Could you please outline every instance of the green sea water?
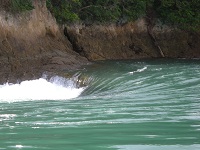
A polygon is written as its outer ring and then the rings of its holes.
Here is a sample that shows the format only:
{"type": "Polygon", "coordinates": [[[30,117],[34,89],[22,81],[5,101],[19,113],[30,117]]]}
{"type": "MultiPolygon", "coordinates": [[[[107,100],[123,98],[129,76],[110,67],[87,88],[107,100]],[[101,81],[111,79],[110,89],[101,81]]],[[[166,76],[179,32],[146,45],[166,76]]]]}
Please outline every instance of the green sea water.
{"type": "Polygon", "coordinates": [[[78,71],[78,74],[87,79],[86,87],[77,89],[70,81],[70,84],[61,78],[59,81],[59,88],[53,88],[52,85],[58,84],[58,82],[49,81],[47,85],[42,79],[33,84],[32,81],[23,84],[13,85],[0,85],[0,150],[200,150],[200,60],[171,60],[161,59],[159,60],[140,60],[118,61],[104,61],[96,62],[78,71]],[[66,85],[61,86],[62,82],[66,85]]]}

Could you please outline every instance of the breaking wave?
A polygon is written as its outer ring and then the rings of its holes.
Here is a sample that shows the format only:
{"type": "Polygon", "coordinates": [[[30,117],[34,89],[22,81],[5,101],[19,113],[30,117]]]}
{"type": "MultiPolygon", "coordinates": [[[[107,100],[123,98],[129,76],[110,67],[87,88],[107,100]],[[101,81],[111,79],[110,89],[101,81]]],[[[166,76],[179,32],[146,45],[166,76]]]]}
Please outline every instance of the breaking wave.
{"type": "Polygon", "coordinates": [[[18,101],[37,100],[63,100],[75,98],[79,96],[83,91],[86,88],[82,87],[77,87],[75,79],[67,79],[62,77],[56,76],[49,79],[41,78],[36,80],[24,81],[18,84],[11,84],[7,83],[3,85],[0,85],[0,102],[13,102],[18,101]]]}

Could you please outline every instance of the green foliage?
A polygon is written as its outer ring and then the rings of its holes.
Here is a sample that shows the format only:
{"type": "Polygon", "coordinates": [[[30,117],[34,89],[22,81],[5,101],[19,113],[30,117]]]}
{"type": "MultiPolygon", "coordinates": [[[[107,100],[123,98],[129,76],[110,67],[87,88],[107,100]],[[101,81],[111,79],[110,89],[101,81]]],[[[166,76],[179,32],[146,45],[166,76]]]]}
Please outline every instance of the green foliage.
{"type": "Polygon", "coordinates": [[[32,1],[30,0],[11,0],[11,8],[12,10],[10,11],[16,12],[20,12],[32,10],[34,8],[32,4],[32,1]]]}
{"type": "Polygon", "coordinates": [[[47,0],[47,5],[49,9],[54,15],[56,18],[58,22],[66,22],[80,20],[88,22],[105,22],[116,21],[123,17],[129,18],[127,19],[130,20],[134,20],[141,16],[145,14],[145,9],[146,5],[145,4],[145,0],[56,0],[47,0]]]}
{"type": "Polygon", "coordinates": [[[103,0],[105,1],[99,0],[95,0],[91,1],[83,1],[81,7],[78,12],[79,16],[80,16],[81,20],[85,20],[91,22],[95,22],[93,21],[100,22],[104,22],[116,20],[120,16],[121,12],[120,8],[119,7],[116,2],[118,1],[116,0],[103,0]]]}
{"type": "Polygon", "coordinates": [[[135,20],[139,18],[140,17],[145,15],[146,7],[146,1],[144,0],[124,0],[122,4],[120,5],[122,8],[122,15],[128,17],[129,20],[135,20]]]}
{"type": "Polygon", "coordinates": [[[101,1],[103,0],[93,0],[91,3],[91,1],[88,3],[85,2],[81,10],[80,16],[81,14],[81,19],[85,20],[86,19],[103,22],[112,21],[116,21],[124,17],[128,19],[129,20],[134,20],[141,16],[145,14],[145,1],[143,0],[107,0],[101,1]]]}
{"type": "Polygon", "coordinates": [[[57,20],[57,21],[61,23],[66,22],[70,22],[74,21],[79,20],[79,16],[78,15],[75,11],[78,6],[79,8],[80,3],[79,0],[47,0],[47,6],[49,10],[53,13],[57,20]]]}
{"type": "MultiPolygon", "coordinates": [[[[75,21],[80,20],[84,22],[108,22],[129,21],[133,21],[137,19],[142,16],[145,16],[149,10],[149,6],[154,11],[149,12],[155,12],[153,17],[157,17],[159,19],[163,22],[167,24],[175,25],[184,29],[193,29],[195,30],[199,28],[200,22],[200,0],[47,0],[47,6],[49,10],[53,13],[56,18],[58,22],[62,23],[71,22],[75,21]]],[[[14,0],[15,2],[20,1],[20,2],[23,0],[14,0]]],[[[21,10],[25,10],[23,5],[21,10]]]]}
{"type": "Polygon", "coordinates": [[[158,14],[160,19],[165,23],[175,25],[179,27],[179,28],[186,29],[198,30],[198,29],[200,25],[200,0],[161,0],[163,1],[155,0],[154,3],[154,7],[158,14]]]}
{"type": "Polygon", "coordinates": [[[99,0],[95,0],[97,1],[82,1],[82,6],[79,10],[78,13],[80,16],[81,20],[85,20],[91,22],[97,21],[102,22],[115,20],[120,14],[119,9],[120,8],[116,7],[116,2],[110,3],[109,0],[103,0],[105,1],[99,0]]]}

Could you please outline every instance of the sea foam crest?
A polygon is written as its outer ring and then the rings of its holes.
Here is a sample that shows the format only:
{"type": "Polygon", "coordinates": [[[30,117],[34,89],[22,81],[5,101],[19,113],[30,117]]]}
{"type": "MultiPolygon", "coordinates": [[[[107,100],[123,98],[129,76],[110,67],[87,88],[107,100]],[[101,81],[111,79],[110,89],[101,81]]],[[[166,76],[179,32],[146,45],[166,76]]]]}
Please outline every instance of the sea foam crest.
{"type": "Polygon", "coordinates": [[[144,71],[148,68],[146,66],[140,69],[135,70],[137,71],[129,72],[129,74],[137,73],[138,72],[139,73],[144,71]]]}
{"type": "Polygon", "coordinates": [[[18,84],[9,84],[7,83],[3,85],[0,85],[0,102],[13,102],[18,101],[37,100],[63,100],[75,98],[79,96],[82,92],[84,89],[84,87],[79,88],[76,86],[76,82],[72,79],[67,79],[62,77],[56,76],[49,79],[41,78],[36,80],[24,81],[18,84]]]}

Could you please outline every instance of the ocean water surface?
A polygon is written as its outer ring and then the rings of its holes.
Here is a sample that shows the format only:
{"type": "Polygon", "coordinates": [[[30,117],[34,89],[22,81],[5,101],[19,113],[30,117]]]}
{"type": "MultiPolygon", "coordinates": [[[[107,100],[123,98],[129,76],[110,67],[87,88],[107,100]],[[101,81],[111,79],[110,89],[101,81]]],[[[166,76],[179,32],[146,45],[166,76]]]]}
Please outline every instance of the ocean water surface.
{"type": "Polygon", "coordinates": [[[187,60],[180,59],[174,60],[158,59],[156,60],[139,60],[117,61],[103,61],[97,62],[74,73],[76,75],[69,79],[57,76],[50,79],[44,77],[37,80],[25,81],[19,84],[8,84],[0,85],[0,150],[86,150],[200,150],[200,60],[187,60]],[[81,84],[76,85],[80,80],[81,84]]]}

